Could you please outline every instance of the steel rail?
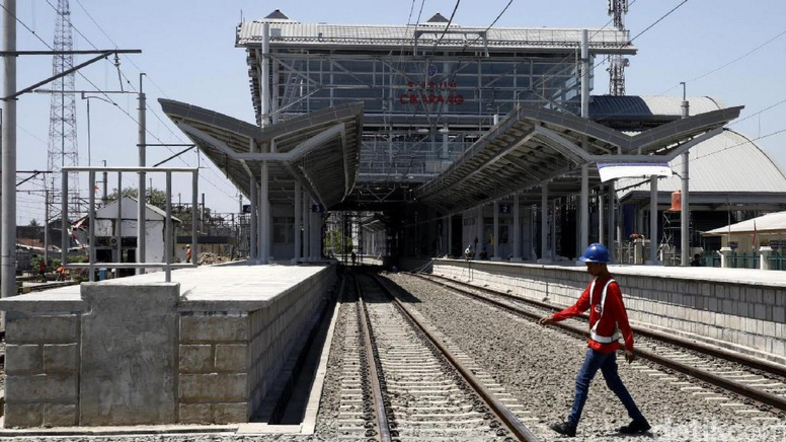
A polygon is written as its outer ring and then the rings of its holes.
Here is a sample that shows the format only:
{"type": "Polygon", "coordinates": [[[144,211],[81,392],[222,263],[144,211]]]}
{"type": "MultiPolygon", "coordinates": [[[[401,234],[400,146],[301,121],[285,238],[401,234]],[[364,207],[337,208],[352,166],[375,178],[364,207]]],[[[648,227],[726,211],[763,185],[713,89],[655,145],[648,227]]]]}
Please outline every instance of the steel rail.
{"type": "Polygon", "coordinates": [[[379,433],[379,438],[381,442],[392,442],[390,427],[387,417],[383,395],[377,368],[377,359],[375,356],[372,339],[372,333],[370,321],[358,279],[354,278],[357,293],[361,319],[361,327],[363,331],[364,343],[366,355],[366,360],[372,387],[372,396],[374,403],[375,414],[379,433]]]}
{"type": "MultiPolygon", "coordinates": [[[[643,358],[693,377],[710,383],[732,392],[737,393],[759,402],[786,412],[786,399],[713,374],[663,357],[649,351],[635,348],[633,352],[643,358]]],[[[514,306],[454,287],[431,280],[427,278],[422,278],[455,291],[460,294],[490,303],[503,309],[534,320],[538,320],[541,316],[536,313],[526,311],[514,306]]],[[[587,338],[588,333],[584,328],[562,323],[554,323],[553,326],[587,338]]]]}
{"type": "MultiPolygon", "coordinates": [[[[741,364],[753,369],[764,371],[771,374],[786,378],[786,366],[719,348],[660,332],[636,327],[631,327],[634,333],[701,353],[731,362],[741,364]]],[[[514,295],[483,287],[479,287],[459,281],[455,281],[438,275],[430,275],[412,274],[428,280],[435,278],[478,290],[485,291],[503,297],[553,311],[559,311],[564,308],[539,301],[524,298],[514,295]]],[[[580,317],[587,320],[588,316],[583,313],[580,317]]],[[[433,284],[437,282],[432,280],[433,284]]]]}
{"type": "Polygon", "coordinates": [[[485,386],[475,375],[460,362],[438,338],[434,335],[401,303],[387,286],[380,281],[378,276],[373,275],[374,280],[413,324],[437,347],[444,356],[461,374],[467,382],[480,396],[491,410],[508,429],[512,433],[522,442],[541,442],[538,438],[489,390],[485,386]]]}

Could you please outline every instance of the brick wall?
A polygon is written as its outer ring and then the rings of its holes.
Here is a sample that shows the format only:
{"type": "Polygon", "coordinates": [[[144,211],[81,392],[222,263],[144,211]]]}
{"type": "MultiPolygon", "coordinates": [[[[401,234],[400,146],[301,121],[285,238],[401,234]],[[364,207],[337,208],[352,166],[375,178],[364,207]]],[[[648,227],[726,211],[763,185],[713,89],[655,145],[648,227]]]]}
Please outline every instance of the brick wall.
{"type": "Polygon", "coordinates": [[[6,336],[5,427],[61,426],[75,425],[78,419],[79,345],[80,317],[74,314],[36,316],[28,317],[15,311],[7,313],[6,336]]]}
{"type": "MultiPolygon", "coordinates": [[[[630,319],[651,325],[653,329],[679,334],[781,363],[786,363],[786,313],[786,287],[675,278],[626,273],[626,268],[613,268],[613,272],[622,289],[630,319]]],[[[435,274],[472,283],[538,300],[546,299],[558,306],[573,305],[590,280],[584,268],[484,262],[473,261],[470,270],[465,261],[437,260],[434,265],[435,274]]]]}

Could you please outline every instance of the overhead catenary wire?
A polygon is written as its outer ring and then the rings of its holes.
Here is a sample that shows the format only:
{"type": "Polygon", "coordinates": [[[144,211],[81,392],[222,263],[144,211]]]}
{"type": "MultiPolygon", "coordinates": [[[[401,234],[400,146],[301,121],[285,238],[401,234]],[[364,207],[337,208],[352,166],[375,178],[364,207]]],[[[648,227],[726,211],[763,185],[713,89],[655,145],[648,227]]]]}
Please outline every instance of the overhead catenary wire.
{"type": "MultiPolygon", "coordinates": [[[[97,85],[80,71],[76,71],[77,74],[91,85],[97,92],[104,96],[106,100],[116,107],[132,121],[138,125],[138,121],[107,94],[100,90],[97,85]]],[[[0,6],[10,14],[14,19],[18,23],[34,36],[46,47],[51,51],[54,48],[29,26],[17,16],[9,11],[2,3],[0,6]]],[[[71,23],[70,19],[66,19],[69,23],[82,38],[95,49],[99,49],[88,38],[71,23]]],[[[226,195],[233,198],[235,197],[218,186],[212,181],[203,176],[204,181],[226,195]]],[[[156,140],[163,144],[159,137],[148,129],[145,131],[156,140]]],[[[46,0],[48,5],[54,9],[56,13],[59,13],[54,5],[48,0],[46,0]]],[[[183,163],[189,166],[191,165],[181,158],[180,159],[183,163]]],[[[212,173],[216,174],[212,169],[208,168],[212,173]]],[[[173,153],[175,151],[169,150],[173,153]]]]}

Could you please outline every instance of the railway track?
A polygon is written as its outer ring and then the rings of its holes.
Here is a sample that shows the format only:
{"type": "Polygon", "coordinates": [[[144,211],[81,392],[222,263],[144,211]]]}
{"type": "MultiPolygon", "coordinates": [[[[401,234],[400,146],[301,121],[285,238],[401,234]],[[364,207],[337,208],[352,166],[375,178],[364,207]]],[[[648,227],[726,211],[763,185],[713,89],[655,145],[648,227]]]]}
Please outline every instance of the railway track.
{"type": "MultiPolygon", "coordinates": [[[[32,286],[24,287],[29,289],[30,292],[37,292],[57,288],[69,286],[74,285],[78,285],[80,282],[72,281],[54,281],[56,282],[43,283],[32,286]]],[[[18,295],[24,293],[22,287],[17,290],[18,295]]]]}
{"type": "Polygon", "coordinates": [[[533,418],[530,413],[466,355],[448,342],[447,338],[434,331],[418,314],[407,307],[380,282],[369,275],[356,275],[355,295],[358,302],[344,304],[354,310],[345,335],[339,431],[343,440],[417,441],[440,440],[490,440],[506,441],[517,440],[533,442],[538,440],[521,421],[533,418]]]}
{"type": "MultiPolygon", "coordinates": [[[[668,369],[666,373],[641,364],[637,368],[654,377],[674,383],[690,394],[703,397],[707,400],[718,402],[721,406],[732,407],[736,412],[749,414],[755,420],[777,420],[786,416],[786,367],[675,337],[634,328],[634,333],[646,337],[637,339],[636,353],[643,358],[668,369]],[[682,381],[670,375],[673,370],[703,381],[703,385],[682,381]],[[719,394],[718,387],[743,397],[743,402],[725,395],[719,394]],[[777,418],[766,411],[777,413],[777,418]]],[[[433,275],[416,275],[417,276],[466,296],[471,297],[533,320],[561,309],[555,306],[433,275]]],[[[553,325],[574,334],[586,337],[586,316],[579,325],[576,321],[567,321],[553,325]]]]}

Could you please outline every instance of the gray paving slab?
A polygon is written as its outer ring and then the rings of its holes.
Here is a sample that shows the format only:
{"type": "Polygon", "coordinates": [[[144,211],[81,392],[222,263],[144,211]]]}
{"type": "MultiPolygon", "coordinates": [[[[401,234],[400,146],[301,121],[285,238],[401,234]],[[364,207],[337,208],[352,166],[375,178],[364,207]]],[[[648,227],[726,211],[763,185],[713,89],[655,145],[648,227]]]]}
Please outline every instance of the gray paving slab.
{"type": "MultiPolygon", "coordinates": [[[[685,267],[611,264],[609,268],[613,274],[624,275],[658,277],[676,279],[694,280],[706,282],[719,282],[782,287],[786,287],[786,272],[769,270],[747,269],[740,269],[709,267],[685,267]]],[[[533,268],[542,268],[570,270],[585,272],[584,267],[568,261],[563,264],[549,264],[521,263],[482,261],[473,261],[473,264],[508,266],[523,266],[533,268]]],[[[466,265],[466,260],[438,259],[437,262],[442,261],[466,265]]]]}
{"type": "MultiPolygon", "coordinates": [[[[180,295],[179,308],[187,310],[254,310],[265,306],[275,297],[297,286],[324,269],[326,265],[293,266],[272,264],[263,265],[202,266],[197,268],[175,270],[171,274],[171,282],[180,284],[180,295]]],[[[71,286],[11,297],[0,300],[0,310],[39,311],[51,311],[53,302],[58,304],[58,310],[84,311],[87,306],[82,299],[80,286],[71,286]]],[[[123,286],[160,284],[164,282],[164,272],[157,272],[87,284],[123,286]]]]}

